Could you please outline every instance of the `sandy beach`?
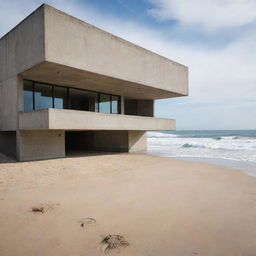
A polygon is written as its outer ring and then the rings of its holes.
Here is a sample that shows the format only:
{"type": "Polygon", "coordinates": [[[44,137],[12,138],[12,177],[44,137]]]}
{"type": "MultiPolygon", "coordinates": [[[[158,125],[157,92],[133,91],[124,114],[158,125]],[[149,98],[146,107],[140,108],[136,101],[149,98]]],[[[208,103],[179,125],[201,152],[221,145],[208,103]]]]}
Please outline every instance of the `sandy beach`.
{"type": "Polygon", "coordinates": [[[5,162],[0,164],[0,256],[33,256],[50,255],[73,256],[78,255],[120,255],[171,256],[169,255],[239,256],[244,255],[249,256],[255,255],[256,247],[256,179],[236,170],[229,169],[204,163],[198,163],[146,155],[130,154],[109,154],[30,162],[5,162]],[[115,235],[122,235],[129,245],[104,252],[104,246],[101,242],[108,234],[115,235]],[[33,207],[44,208],[44,212],[32,212],[33,207]]]}

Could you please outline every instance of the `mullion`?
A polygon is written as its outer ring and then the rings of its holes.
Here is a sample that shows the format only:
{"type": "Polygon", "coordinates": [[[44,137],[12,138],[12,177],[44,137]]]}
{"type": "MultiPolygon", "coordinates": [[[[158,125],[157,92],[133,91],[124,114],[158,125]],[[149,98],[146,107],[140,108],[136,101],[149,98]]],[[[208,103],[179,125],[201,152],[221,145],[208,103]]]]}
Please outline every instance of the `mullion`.
{"type": "Polygon", "coordinates": [[[70,89],[71,88],[67,87],[67,109],[70,109],[70,89]]]}
{"type": "Polygon", "coordinates": [[[112,115],[112,95],[110,95],[110,112],[112,115]]]}
{"type": "Polygon", "coordinates": [[[55,108],[55,87],[56,86],[52,85],[52,107],[55,108]]]}
{"type": "MultiPolygon", "coordinates": [[[[102,93],[95,91],[91,90],[87,90],[79,88],[70,87],[66,86],[59,86],[67,89],[67,109],[70,109],[70,88],[75,89],[81,90],[83,91],[97,93],[97,100],[98,98],[97,107],[97,112],[100,112],[100,100],[101,94],[104,94],[110,96],[110,113],[113,114],[113,108],[112,106],[113,96],[117,96],[119,100],[118,101],[118,112],[120,115],[121,111],[121,96],[117,95],[110,94],[106,93],[102,93]]],[[[40,82],[38,83],[49,85],[52,87],[52,107],[55,108],[55,91],[56,85],[40,82]]],[[[35,110],[35,85],[36,81],[26,79],[27,81],[31,81],[32,82],[33,98],[33,110],[35,110]]]]}
{"type": "Polygon", "coordinates": [[[35,110],[35,89],[34,80],[32,83],[33,97],[33,110],[35,110]]]}

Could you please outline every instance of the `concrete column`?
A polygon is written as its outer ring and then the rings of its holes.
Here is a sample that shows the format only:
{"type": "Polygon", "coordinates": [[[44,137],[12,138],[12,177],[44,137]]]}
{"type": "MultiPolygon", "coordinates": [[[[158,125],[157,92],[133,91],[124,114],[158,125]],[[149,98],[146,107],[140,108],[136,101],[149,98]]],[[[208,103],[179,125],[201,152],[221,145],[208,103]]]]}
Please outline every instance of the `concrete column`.
{"type": "Polygon", "coordinates": [[[14,131],[17,129],[18,123],[18,115],[17,111],[18,107],[17,105],[18,97],[18,89],[19,81],[18,76],[14,76],[4,81],[0,81],[0,131],[14,131]]]}
{"type": "Polygon", "coordinates": [[[138,153],[145,153],[147,150],[147,136],[146,132],[142,131],[128,131],[128,142],[129,152],[138,153]]]}
{"type": "Polygon", "coordinates": [[[33,131],[25,130],[27,131],[21,130],[23,131],[18,131],[17,136],[17,158],[19,161],[36,160],[44,159],[55,158],[65,157],[65,135],[64,131],[33,131]]]}

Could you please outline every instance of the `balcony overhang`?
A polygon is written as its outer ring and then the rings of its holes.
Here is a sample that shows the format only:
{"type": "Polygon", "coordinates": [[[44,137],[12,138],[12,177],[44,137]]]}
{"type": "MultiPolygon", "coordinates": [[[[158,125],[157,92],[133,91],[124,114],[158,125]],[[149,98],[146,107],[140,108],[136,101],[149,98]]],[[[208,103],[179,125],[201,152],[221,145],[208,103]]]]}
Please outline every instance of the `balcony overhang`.
{"type": "Polygon", "coordinates": [[[54,109],[50,109],[52,108],[29,112],[19,112],[19,129],[22,130],[128,130],[145,131],[168,130],[175,130],[175,119],[169,119],[149,117],[113,114],[108,114],[74,110],[54,109]]]}
{"type": "MultiPolygon", "coordinates": [[[[116,78],[104,75],[97,73],[87,71],[55,63],[45,61],[45,62],[35,66],[28,70],[21,73],[21,76],[25,79],[48,83],[85,89],[94,91],[98,91],[122,96],[129,97],[135,99],[159,99],[176,97],[185,96],[185,93],[178,93],[174,91],[168,90],[161,88],[154,87],[149,85],[116,78]]],[[[172,83],[172,80],[169,81],[172,83]]]]}
{"type": "MultiPolygon", "coordinates": [[[[27,79],[48,83],[63,85],[104,92],[129,97],[136,99],[158,99],[184,96],[188,95],[188,68],[185,66],[157,54],[109,33],[58,10],[48,5],[42,5],[32,16],[27,18],[21,25],[22,29],[22,38],[17,38],[18,46],[22,45],[23,48],[19,49],[19,53],[14,60],[15,72],[27,79]],[[38,28],[30,27],[30,23],[34,23],[38,24],[38,28]],[[33,48],[33,55],[29,52],[33,48]],[[38,32],[42,31],[43,35],[38,32]],[[37,35],[36,40],[33,38],[37,35]]],[[[16,52],[15,48],[12,52],[16,52]]]]}

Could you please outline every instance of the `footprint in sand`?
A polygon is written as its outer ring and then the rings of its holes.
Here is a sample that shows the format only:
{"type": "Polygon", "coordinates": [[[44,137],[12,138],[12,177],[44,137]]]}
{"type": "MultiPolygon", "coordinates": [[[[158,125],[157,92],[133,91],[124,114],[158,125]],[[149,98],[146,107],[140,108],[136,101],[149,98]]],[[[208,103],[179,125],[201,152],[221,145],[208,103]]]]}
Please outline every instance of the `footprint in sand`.
{"type": "Polygon", "coordinates": [[[92,218],[83,218],[79,221],[80,227],[85,228],[86,228],[91,225],[96,223],[96,220],[92,218]]]}
{"type": "Polygon", "coordinates": [[[45,204],[41,204],[37,206],[35,206],[31,208],[31,212],[35,213],[36,214],[43,214],[50,210],[53,210],[55,207],[61,205],[57,203],[58,204],[54,204],[49,202],[50,203],[45,204]]]}
{"type": "Polygon", "coordinates": [[[115,249],[119,251],[120,249],[120,247],[125,247],[129,246],[129,242],[125,240],[125,238],[123,236],[119,235],[107,235],[102,241],[101,243],[103,244],[101,248],[102,256],[104,256],[108,253],[115,249]]]}

